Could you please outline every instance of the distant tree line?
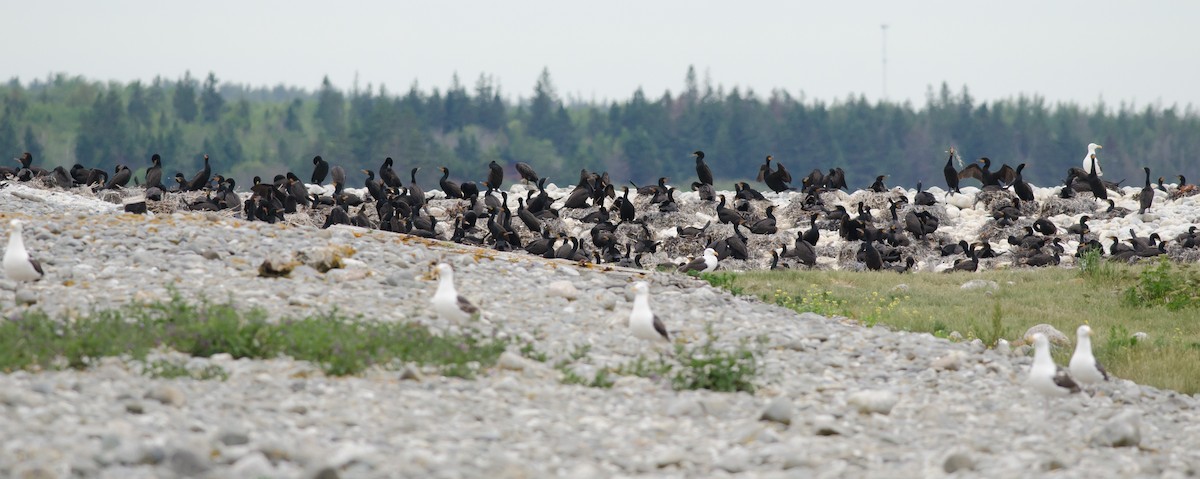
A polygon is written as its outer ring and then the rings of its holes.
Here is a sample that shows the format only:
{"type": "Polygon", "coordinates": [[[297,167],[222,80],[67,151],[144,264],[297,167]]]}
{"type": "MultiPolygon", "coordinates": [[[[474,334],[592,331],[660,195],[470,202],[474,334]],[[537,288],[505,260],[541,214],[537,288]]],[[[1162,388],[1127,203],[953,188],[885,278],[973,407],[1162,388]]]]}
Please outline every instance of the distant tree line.
{"type": "Polygon", "coordinates": [[[614,180],[650,183],[665,175],[676,185],[686,185],[695,179],[691,152],[703,149],[718,181],[752,180],[766,155],[772,155],[798,178],[814,168],[844,167],[851,187],[866,187],[877,174],[891,174],[888,185],[943,185],[941,170],[948,147],[954,144],[967,163],[985,155],[1000,163],[1028,163],[1025,177],[1039,186],[1060,182],[1069,166],[1079,166],[1089,141],[1105,145],[1100,159],[1107,177],[1136,185],[1143,164],[1170,181],[1193,168],[1189,152],[1200,150],[1200,115],[1189,108],[1099,104],[1087,109],[1072,103],[1048,105],[1044,98],[1023,96],[989,103],[976,101],[965,86],[956,93],[943,83],[919,108],[909,103],[869,102],[861,95],[827,102],[776,90],[763,97],[752,90],[700,83],[691,67],[678,94],[668,91],[653,99],[639,88],[628,100],[603,103],[567,103],[557,92],[548,71],[543,71],[529,97],[507,102],[497,82],[484,74],[468,88],[455,76],[446,91],[423,90],[415,83],[405,92],[393,93],[382,87],[337,89],[326,79],[315,93],[288,87],[256,88],[222,83],[213,72],[199,80],[188,73],[176,80],[157,78],[150,82],[102,83],[59,74],[24,84],[15,78],[0,87],[0,156],[30,151],[40,163],[53,166],[79,163],[111,169],[118,163],[144,169],[152,153],[160,153],[170,174],[198,170],[202,154],[209,154],[216,170],[241,178],[293,170],[305,178],[317,153],[355,174],[362,168],[376,170],[385,157],[394,157],[399,170],[423,166],[419,180],[433,186],[436,166],[448,165],[455,180],[482,180],[490,159],[505,164],[525,161],[560,185],[574,184],[581,168],[609,172],[614,180]]]}

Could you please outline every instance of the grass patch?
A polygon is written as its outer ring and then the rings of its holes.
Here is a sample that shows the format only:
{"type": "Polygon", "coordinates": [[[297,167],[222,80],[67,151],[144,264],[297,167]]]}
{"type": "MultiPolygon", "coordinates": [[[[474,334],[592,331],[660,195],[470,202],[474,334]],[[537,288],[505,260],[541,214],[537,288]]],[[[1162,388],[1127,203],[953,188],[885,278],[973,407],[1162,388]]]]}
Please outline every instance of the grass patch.
{"type": "MultiPolygon", "coordinates": [[[[1200,284],[1191,268],[1168,263],[1129,266],[1100,260],[1080,270],[1061,268],[1006,270],[993,270],[970,275],[922,273],[901,276],[887,272],[812,271],[760,271],[737,274],[721,279],[722,283],[740,288],[740,294],[760,296],[763,300],[801,312],[854,318],[866,325],[880,324],[899,330],[930,333],[940,337],[949,337],[951,332],[960,332],[968,340],[979,338],[991,347],[1001,338],[1019,344],[1023,331],[1040,322],[1052,325],[1073,339],[1076,328],[1086,322],[1094,329],[1094,352],[1111,374],[1145,384],[1192,394],[1200,392],[1200,329],[1195,320],[1196,293],[1200,291],[1200,284]],[[990,294],[983,290],[961,291],[962,283],[975,278],[998,282],[1000,290],[990,294]],[[1135,332],[1147,332],[1149,340],[1139,341],[1133,338],[1135,332]],[[903,282],[908,288],[894,289],[903,282]]],[[[1061,348],[1054,353],[1061,365],[1068,361],[1072,348],[1061,348]]]]}
{"type": "MultiPolygon", "coordinates": [[[[358,374],[370,367],[409,363],[437,366],[447,376],[470,377],[480,368],[492,365],[505,349],[507,342],[471,336],[439,336],[419,325],[363,321],[332,312],[328,314],[270,323],[262,310],[240,311],[231,304],[213,304],[203,300],[193,303],[174,293],[169,301],[145,304],[135,304],[116,310],[101,311],[73,321],[57,321],[36,310],[19,319],[0,322],[0,370],[76,368],[85,368],[98,357],[125,356],[144,361],[149,351],[161,346],[196,357],[207,357],[224,352],[236,358],[266,359],[284,356],[316,363],[329,375],[358,374]]],[[[183,373],[171,365],[152,363],[149,368],[152,373],[167,377],[183,373]]]]}
{"type": "Polygon", "coordinates": [[[143,374],[155,378],[173,379],[174,378],[188,378],[200,380],[224,380],[228,378],[228,374],[224,369],[216,365],[208,365],[197,370],[189,370],[186,365],[180,362],[165,360],[154,360],[146,363],[143,369],[143,374]]]}
{"type": "Polygon", "coordinates": [[[660,355],[656,358],[641,356],[612,368],[599,368],[592,378],[580,377],[570,366],[576,362],[585,360],[588,352],[587,346],[576,348],[567,358],[555,365],[563,374],[563,383],[605,388],[611,387],[614,383],[613,376],[635,376],[669,381],[674,390],[695,390],[704,389],[720,392],[751,392],[755,390],[754,380],[757,376],[757,351],[746,344],[741,344],[732,349],[718,347],[718,338],[709,325],[706,329],[706,339],[702,342],[690,345],[676,344],[673,355],[660,355]]]}
{"type": "Polygon", "coordinates": [[[737,276],[735,273],[729,272],[703,273],[689,272],[689,274],[694,274],[700,278],[708,282],[711,286],[724,289],[735,295],[739,295],[743,294],[743,289],[735,284],[737,276]]]}
{"type": "Polygon", "coordinates": [[[1159,260],[1158,264],[1142,271],[1135,284],[1127,289],[1124,296],[1125,303],[1130,306],[1141,307],[1152,307],[1161,306],[1172,311],[1200,307],[1200,277],[1186,265],[1176,267],[1165,257],[1159,260]]]}

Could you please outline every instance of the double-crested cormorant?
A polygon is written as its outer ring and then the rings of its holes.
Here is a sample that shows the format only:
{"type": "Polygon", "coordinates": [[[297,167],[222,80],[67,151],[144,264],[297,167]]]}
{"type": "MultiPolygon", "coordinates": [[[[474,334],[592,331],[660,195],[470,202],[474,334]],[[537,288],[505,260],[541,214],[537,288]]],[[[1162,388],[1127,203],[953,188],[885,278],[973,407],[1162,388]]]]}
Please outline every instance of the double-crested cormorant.
{"type": "Polygon", "coordinates": [[[1095,166],[1094,170],[1088,172],[1086,178],[1089,188],[1096,198],[1102,199],[1106,199],[1108,198],[1106,186],[1103,183],[1099,178],[1097,171],[1099,171],[1099,167],[1096,162],[1094,153],[1091,158],[1091,163],[1095,166]]]}
{"type": "Polygon", "coordinates": [[[114,170],[114,174],[104,186],[103,189],[125,188],[132,176],[132,171],[128,166],[121,164],[123,165],[117,165],[114,170]]]}
{"type": "Polygon", "coordinates": [[[1097,176],[1102,176],[1103,174],[1102,170],[1097,162],[1095,161],[1096,157],[1096,150],[1102,149],[1102,146],[1094,143],[1089,143],[1087,153],[1083,159],[1082,166],[1085,173],[1090,173],[1094,170],[1097,176]]]}
{"type": "Polygon", "coordinates": [[[1034,195],[1031,186],[1023,180],[1022,172],[1026,164],[1021,162],[1015,170],[1015,178],[1012,186],[1013,190],[1017,197],[1024,201],[1034,201],[1034,195]]]}
{"type": "Polygon", "coordinates": [[[880,175],[876,177],[874,183],[869,187],[873,192],[880,193],[887,191],[887,188],[883,180],[889,176],[887,175],[880,175]]]}
{"type": "Polygon", "coordinates": [[[704,152],[698,150],[691,155],[695,157],[696,165],[696,170],[699,182],[702,184],[712,186],[713,184],[713,175],[711,170],[704,160],[705,156],[704,152]]]}
{"type": "Polygon", "coordinates": [[[206,153],[203,157],[203,167],[200,171],[196,173],[190,181],[188,181],[186,191],[197,191],[203,189],[209,182],[211,175],[211,167],[209,161],[209,157],[206,153]]]}
{"type": "Polygon", "coordinates": [[[515,165],[515,169],[523,180],[534,184],[538,183],[540,179],[536,172],[529,164],[522,162],[517,162],[515,165]]]}
{"type": "Polygon", "coordinates": [[[915,193],[913,203],[922,206],[932,206],[936,204],[936,198],[930,193],[926,191],[923,191],[923,182],[919,181],[917,185],[917,192],[915,193]]]}
{"type": "Polygon", "coordinates": [[[492,188],[499,189],[503,183],[504,175],[503,169],[496,161],[492,160],[488,165],[489,171],[487,178],[487,182],[492,188]]]}
{"type": "Polygon", "coordinates": [[[447,198],[456,199],[460,199],[464,197],[463,193],[460,186],[452,181],[449,180],[449,171],[446,166],[439,167],[443,174],[439,181],[439,185],[441,189],[445,194],[447,198]]]}
{"type": "Polygon", "coordinates": [[[1145,213],[1152,205],[1154,197],[1154,189],[1151,184],[1150,177],[1150,167],[1144,167],[1144,169],[1146,176],[1145,184],[1140,194],[1139,201],[1139,215],[1145,213]]]}
{"type": "Polygon", "coordinates": [[[384,185],[382,181],[376,178],[374,172],[367,169],[363,169],[362,172],[367,175],[364,185],[371,197],[376,201],[380,201],[386,199],[383,192],[384,190],[384,185]]]}
{"type": "Polygon", "coordinates": [[[402,185],[402,181],[394,169],[394,160],[390,157],[386,157],[379,169],[379,177],[386,187],[390,189],[400,188],[402,185]]]}
{"type": "Polygon", "coordinates": [[[765,215],[766,217],[747,226],[752,233],[759,234],[774,234],[777,232],[776,219],[773,213],[776,206],[772,205],[766,208],[765,215]]]}
{"type": "Polygon", "coordinates": [[[145,186],[147,189],[156,187],[160,189],[165,189],[161,181],[162,177],[162,167],[160,155],[156,153],[151,156],[152,166],[147,169],[145,176],[145,186]]]}
{"type": "Polygon", "coordinates": [[[949,156],[943,169],[945,179],[948,187],[947,194],[952,193],[961,193],[959,189],[959,172],[955,167],[953,162],[955,153],[955,147],[949,147],[949,156]]]}
{"type": "Polygon", "coordinates": [[[328,174],[330,166],[328,162],[322,159],[321,155],[316,155],[312,161],[314,168],[311,178],[312,183],[319,186],[324,182],[328,174]]]}
{"type": "Polygon", "coordinates": [[[715,209],[720,223],[731,224],[740,224],[743,220],[736,210],[726,207],[726,198],[723,194],[719,196],[719,202],[715,209]]]}

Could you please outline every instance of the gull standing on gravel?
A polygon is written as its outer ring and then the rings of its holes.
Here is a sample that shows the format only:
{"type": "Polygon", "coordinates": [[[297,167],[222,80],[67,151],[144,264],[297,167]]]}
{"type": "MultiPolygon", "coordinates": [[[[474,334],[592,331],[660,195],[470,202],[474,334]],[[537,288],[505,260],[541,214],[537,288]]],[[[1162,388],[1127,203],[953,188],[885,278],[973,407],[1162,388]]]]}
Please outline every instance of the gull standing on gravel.
{"type": "Polygon", "coordinates": [[[1090,326],[1082,324],[1077,330],[1077,341],[1076,348],[1069,363],[1069,371],[1072,377],[1080,383],[1085,386],[1109,380],[1105,368],[1093,357],[1090,337],[1092,333],[1090,326]]]}
{"type": "Polygon", "coordinates": [[[22,221],[17,219],[10,220],[11,230],[9,241],[4,255],[3,264],[5,276],[12,280],[19,282],[30,282],[39,280],[44,276],[43,269],[38,261],[30,257],[24,245],[22,234],[22,221]]]}
{"type": "Polygon", "coordinates": [[[435,267],[439,278],[439,285],[431,301],[434,309],[440,318],[455,323],[465,323],[469,320],[481,314],[480,310],[466,298],[458,294],[453,283],[453,269],[447,263],[440,263],[435,267]]]}
{"type": "Polygon", "coordinates": [[[655,342],[664,340],[670,343],[670,337],[664,325],[658,316],[649,307],[649,287],[647,282],[640,281],[634,284],[633,289],[636,295],[634,301],[633,308],[629,318],[629,325],[632,335],[640,339],[655,342]]]}
{"type": "Polygon", "coordinates": [[[690,262],[678,268],[678,272],[686,273],[690,271],[705,272],[710,272],[715,270],[718,264],[718,261],[715,250],[711,248],[706,248],[703,252],[702,257],[694,259],[690,262]]]}
{"type": "Polygon", "coordinates": [[[1049,398],[1054,397],[1064,397],[1070,394],[1080,392],[1080,388],[1068,374],[1066,370],[1056,365],[1050,355],[1048,338],[1042,333],[1035,333],[1033,337],[1035,349],[1034,360],[1029,371],[1027,383],[1032,389],[1043,395],[1046,401],[1046,410],[1049,410],[1049,398]]]}

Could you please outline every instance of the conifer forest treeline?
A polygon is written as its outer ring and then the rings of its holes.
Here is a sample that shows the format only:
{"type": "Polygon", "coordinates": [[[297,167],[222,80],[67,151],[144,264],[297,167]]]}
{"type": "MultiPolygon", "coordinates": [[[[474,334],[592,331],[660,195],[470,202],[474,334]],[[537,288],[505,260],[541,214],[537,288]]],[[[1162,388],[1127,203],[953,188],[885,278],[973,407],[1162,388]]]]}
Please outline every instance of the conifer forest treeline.
{"type": "MultiPolygon", "coordinates": [[[[561,186],[576,183],[581,168],[609,172],[614,182],[648,184],[665,175],[673,184],[686,185],[696,178],[691,152],[703,149],[719,183],[753,179],[765,155],[772,155],[798,178],[815,168],[843,167],[851,188],[867,187],[876,175],[889,174],[888,185],[941,185],[947,147],[954,145],[966,163],[985,155],[998,163],[1027,163],[1025,178],[1038,186],[1059,183],[1070,166],[1079,166],[1090,142],[1102,144],[1101,161],[1107,178],[1137,185],[1142,165],[1173,182],[1177,174],[1200,177],[1191,155],[1200,150],[1200,115],[1189,106],[1055,104],[1035,95],[990,102],[975,101],[967,88],[931,87],[924,104],[870,102],[860,95],[829,101],[809,98],[781,89],[765,93],[698,82],[694,69],[689,69],[679,91],[652,93],[636,90],[627,99],[605,102],[568,101],[559,94],[545,69],[530,92],[506,92],[486,74],[465,86],[456,76],[445,92],[414,85],[400,92],[370,85],[340,90],[326,79],[316,92],[286,87],[258,88],[222,83],[215,74],[125,83],[105,83],[59,74],[24,82],[16,78],[0,85],[0,155],[15,157],[27,150],[44,166],[81,164],[112,169],[117,163],[145,169],[153,152],[161,154],[168,174],[199,170],[203,153],[211,156],[214,169],[243,181],[254,175],[273,176],[288,169],[307,179],[316,154],[356,175],[360,169],[377,169],[385,157],[394,157],[398,172],[423,167],[417,180],[433,186],[443,164],[458,181],[483,180],[490,160],[509,165],[522,160],[561,186]]],[[[352,177],[350,186],[360,186],[362,175],[352,177]]]]}

